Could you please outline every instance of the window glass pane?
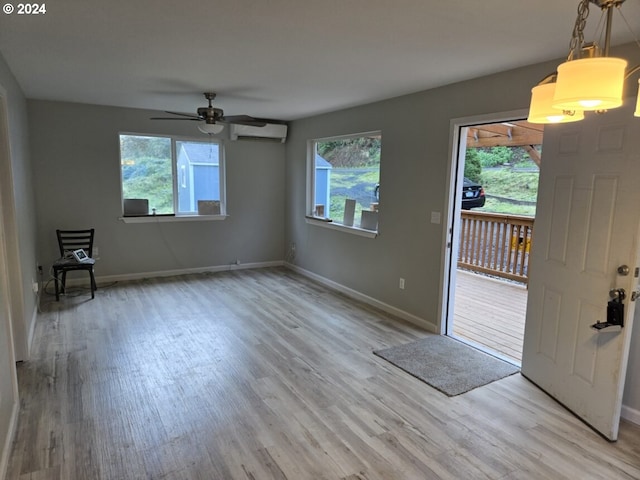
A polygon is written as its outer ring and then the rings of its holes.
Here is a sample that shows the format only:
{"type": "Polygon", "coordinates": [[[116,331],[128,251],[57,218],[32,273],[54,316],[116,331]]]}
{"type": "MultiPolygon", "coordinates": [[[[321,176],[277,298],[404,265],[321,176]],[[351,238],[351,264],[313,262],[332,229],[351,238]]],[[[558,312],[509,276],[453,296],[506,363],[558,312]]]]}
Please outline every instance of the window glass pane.
{"type": "Polygon", "coordinates": [[[198,212],[198,201],[205,201],[209,208],[213,207],[220,214],[220,203],[221,198],[220,185],[220,151],[219,144],[211,142],[176,141],[177,171],[178,213],[198,212]]]}
{"type": "Polygon", "coordinates": [[[170,138],[160,137],[129,135],[120,135],[121,166],[123,199],[148,199],[149,213],[154,212],[158,214],[173,214],[173,196],[171,142],[170,138]]]}
{"type": "Polygon", "coordinates": [[[362,210],[377,210],[378,203],[377,194],[377,187],[379,183],[381,144],[381,134],[354,137],[322,140],[315,143],[315,170],[314,174],[315,182],[314,215],[331,218],[335,223],[342,223],[359,227],[362,210]],[[345,222],[345,203],[347,199],[355,201],[354,221],[350,224],[349,213],[345,222]]]}

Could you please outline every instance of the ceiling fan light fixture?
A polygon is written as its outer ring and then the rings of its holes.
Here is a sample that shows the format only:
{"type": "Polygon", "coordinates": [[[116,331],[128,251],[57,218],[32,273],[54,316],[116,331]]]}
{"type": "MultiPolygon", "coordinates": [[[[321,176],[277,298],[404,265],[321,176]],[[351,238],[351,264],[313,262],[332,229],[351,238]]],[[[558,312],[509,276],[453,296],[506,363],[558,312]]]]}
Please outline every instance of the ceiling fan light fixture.
{"type": "Polygon", "coordinates": [[[223,131],[224,127],[224,125],[223,124],[215,123],[212,124],[208,123],[204,123],[199,125],[198,124],[198,128],[202,133],[209,134],[217,134],[223,131]]]}
{"type": "Polygon", "coordinates": [[[627,61],[623,59],[612,57],[596,57],[567,61],[558,66],[558,74],[554,96],[552,104],[554,108],[569,110],[581,109],[586,111],[605,110],[620,107],[623,103],[622,99],[627,61]]]}
{"type": "Polygon", "coordinates": [[[534,87],[532,90],[531,101],[528,119],[529,122],[538,124],[559,123],[568,123],[582,120],[584,117],[584,112],[581,110],[575,110],[569,111],[553,108],[552,103],[556,87],[556,83],[547,83],[534,87]]]}

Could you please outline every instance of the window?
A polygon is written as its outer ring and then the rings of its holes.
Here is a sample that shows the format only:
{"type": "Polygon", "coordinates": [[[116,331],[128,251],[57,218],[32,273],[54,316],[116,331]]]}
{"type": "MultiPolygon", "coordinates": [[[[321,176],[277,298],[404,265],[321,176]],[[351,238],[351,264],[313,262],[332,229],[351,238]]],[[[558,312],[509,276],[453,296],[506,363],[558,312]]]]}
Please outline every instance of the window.
{"type": "Polygon", "coordinates": [[[377,231],[377,223],[379,199],[379,179],[382,137],[380,131],[362,134],[311,140],[309,144],[308,172],[309,176],[308,201],[308,215],[314,219],[367,230],[377,231]]]}
{"type": "Polygon", "coordinates": [[[173,215],[224,215],[226,211],[224,201],[224,172],[223,153],[220,143],[212,140],[206,141],[181,140],[170,137],[126,134],[120,134],[120,147],[123,209],[124,216],[173,215]]]}

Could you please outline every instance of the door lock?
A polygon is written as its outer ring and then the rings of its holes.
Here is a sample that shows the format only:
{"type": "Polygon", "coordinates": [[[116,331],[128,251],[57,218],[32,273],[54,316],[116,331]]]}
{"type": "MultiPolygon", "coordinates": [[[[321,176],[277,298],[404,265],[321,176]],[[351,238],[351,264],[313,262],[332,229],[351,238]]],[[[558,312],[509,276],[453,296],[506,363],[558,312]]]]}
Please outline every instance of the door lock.
{"type": "MultiPolygon", "coordinates": [[[[613,327],[624,327],[624,305],[623,301],[626,297],[626,291],[622,288],[618,288],[609,290],[610,300],[607,305],[607,317],[605,322],[598,321],[590,327],[599,331],[606,328],[613,327]]],[[[633,293],[632,298],[633,300],[633,293]]]]}

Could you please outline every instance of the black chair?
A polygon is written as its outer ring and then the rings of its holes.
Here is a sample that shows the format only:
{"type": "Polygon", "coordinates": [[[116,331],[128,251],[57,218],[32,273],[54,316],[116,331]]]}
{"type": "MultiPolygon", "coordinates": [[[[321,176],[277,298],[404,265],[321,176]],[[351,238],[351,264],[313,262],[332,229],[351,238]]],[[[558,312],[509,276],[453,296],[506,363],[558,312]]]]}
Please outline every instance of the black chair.
{"type": "Polygon", "coordinates": [[[53,269],[56,299],[58,302],[60,293],[64,293],[66,286],[66,274],[70,271],[87,271],[90,277],[91,297],[93,300],[95,290],[97,290],[94,274],[94,269],[95,261],[92,257],[94,236],[94,229],[88,229],[84,230],[56,230],[58,242],[61,258],[55,261],[52,267],[53,269]],[[81,261],[74,257],[73,252],[79,249],[83,249],[89,257],[81,261]]]}

